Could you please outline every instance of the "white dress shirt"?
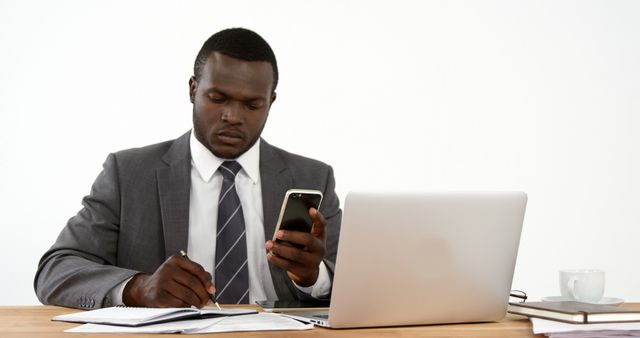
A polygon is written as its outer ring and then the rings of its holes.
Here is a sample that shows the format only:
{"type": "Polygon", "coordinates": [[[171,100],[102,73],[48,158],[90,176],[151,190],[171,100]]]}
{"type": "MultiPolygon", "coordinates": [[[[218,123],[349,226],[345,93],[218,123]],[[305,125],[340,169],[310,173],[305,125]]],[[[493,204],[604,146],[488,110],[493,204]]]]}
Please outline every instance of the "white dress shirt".
{"type": "MultiPolygon", "coordinates": [[[[217,206],[223,179],[217,168],[227,159],[218,158],[196,139],[192,130],[190,138],[190,145],[192,162],[189,219],[188,254],[191,259],[201,265],[207,271],[214,274],[215,251],[217,226],[217,206]]],[[[278,300],[271,276],[266,256],[263,212],[260,167],[260,142],[258,141],[247,151],[235,159],[242,167],[235,179],[236,188],[242,207],[246,229],[247,251],[249,278],[250,303],[260,300],[278,300]]],[[[305,287],[296,286],[302,291],[316,297],[328,295],[330,290],[330,278],[323,261],[320,267],[321,273],[317,281],[313,286],[305,287]]]]}
{"type": "MultiPolygon", "coordinates": [[[[214,155],[196,139],[192,130],[190,138],[191,158],[191,178],[188,245],[187,252],[191,260],[198,263],[207,271],[214,275],[215,252],[217,227],[217,207],[223,178],[218,168],[225,160],[214,155]]],[[[235,159],[242,167],[236,176],[235,184],[237,192],[241,202],[246,230],[247,252],[247,260],[249,276],[249,296],[251,304],[257,300],[277,299],[266,256],[261,189],[259,167],[259,141],[239,157],[235,159]]]]}
{"type": "MultiPolygon", "coordinates": [[[[213,275],[214,271],[217,222],[217,206],[222,183],[222,175],[217,170],[226,159],[218,158],[196,139],[192,130],[190,137],[191,165],[191,179],[189,213],[189,225],[187,254],[192,261],[196,262],[213,275]]],[[[261,184],[261,177],[259,168],[260,158],[260,140],[235,160],[243,167],[236,176],[235,186],[242,206],[246,230],[250,304],[260,300],[278,300],[271,276],[266,256],[261,184]]],[[[325,264],[321,261],[319,277],[314,285],[307,287],[295,286],[301,291],[317,298],[327,296],[331,288],[331,281],[325,264]]],[[[129,279],[112,290],[111,296],[115,304],[122,304],[122,292],[129,279]]]]}

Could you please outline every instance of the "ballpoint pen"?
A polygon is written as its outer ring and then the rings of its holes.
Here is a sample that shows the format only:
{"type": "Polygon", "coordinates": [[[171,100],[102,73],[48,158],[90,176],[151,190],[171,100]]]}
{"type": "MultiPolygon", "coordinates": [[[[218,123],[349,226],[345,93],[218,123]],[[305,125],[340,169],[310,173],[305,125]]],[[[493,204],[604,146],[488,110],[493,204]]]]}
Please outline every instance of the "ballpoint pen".
{"type": "MultiPolygon", "coordinates": [[[[216,299],[215,294],[209,294],[209,296],[211,300],[219,310],[222,310],[216,299]]],[[[185,251],[184,250],[180,250],[180,253],[182,257],[190,261],[190,260],[185,251]]]]}

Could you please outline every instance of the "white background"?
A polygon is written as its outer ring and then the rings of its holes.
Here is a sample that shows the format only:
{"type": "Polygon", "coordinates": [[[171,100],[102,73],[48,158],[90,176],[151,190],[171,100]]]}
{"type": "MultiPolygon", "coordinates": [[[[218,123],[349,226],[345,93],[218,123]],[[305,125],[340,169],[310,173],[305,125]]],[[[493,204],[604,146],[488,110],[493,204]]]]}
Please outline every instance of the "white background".
{"type": "Polygon", "coordinates": [[[527,191],[529,201],[513,285],[535,298],[558,294],[558,270],[564,268],[600,268],[607,271],[606,295],[640,302],[639,236],[640,232],[640,133],[640,1],[316,1],[0,1],[0,290],[0,304],[37,304],[32,282],[39,258],[53,242],[68,218],[76,213],[109,152],[177,138],[191,127],[191,107],[188,97],[188,81],[197,52],[206,38],[223,27],[242,26],[255,30],[272,45],[281,67],[278,95],[263,136],[274,145],[333,164],[341,199],[352,189],[452,190],[461,189],[514,189],[527,191]]]}

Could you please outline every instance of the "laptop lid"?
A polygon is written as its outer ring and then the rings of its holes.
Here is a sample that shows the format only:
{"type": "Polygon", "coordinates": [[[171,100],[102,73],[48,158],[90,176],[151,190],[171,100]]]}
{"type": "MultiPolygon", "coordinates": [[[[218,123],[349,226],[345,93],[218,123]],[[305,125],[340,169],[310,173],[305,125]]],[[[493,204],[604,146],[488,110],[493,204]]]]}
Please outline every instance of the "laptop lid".
{"type": "Polygon", "coordinates": [[[351,192],[346,196],[328,322],[329,326],[337,328],[409,325],[491,321],[499,320],[505,316],[511,286],[527,198],[523,192],[471,192],[387,193],[351,192]]]}

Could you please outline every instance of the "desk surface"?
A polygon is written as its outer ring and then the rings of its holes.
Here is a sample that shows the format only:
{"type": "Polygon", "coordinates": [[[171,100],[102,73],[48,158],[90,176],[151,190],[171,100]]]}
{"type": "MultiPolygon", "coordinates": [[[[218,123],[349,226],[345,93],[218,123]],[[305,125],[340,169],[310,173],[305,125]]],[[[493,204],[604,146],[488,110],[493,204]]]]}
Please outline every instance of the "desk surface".
{"type": "MultiPolygon", "coordinates": [[[[218,334],[214,336],[210,334],[188,335],[188,337],[214,337],[218,338],[229,337],[351,337],[517,337],[544,337],[540,335],[533,335],[530,322],[522,317],[513,315],[509,315],[500,322],[490,323],[443,325],[358,329],[342,329],[338,330],[319,328],[317,327],[309,331],[269,332],[245,332],[218,334]]],[[[56,315],[78,311],[78,310],[52,306],[0,306],[0,334],[3,338],[10,337],[30,338],[35,336],[48,338],[55,337],[63,337],[70,338],[84,336],[79,334],[63,333],[64,330],[79,325],[74,323],[52,322],[51,318],[56,315]]],[[[157,338],[162,336],[157,334],[96,334],[92,335],[101,338],[126,337],[150,337],[157,338]]],[[[640,303],[629,303],[622,306],[634,309],[640,309],[640,303]]]]}

